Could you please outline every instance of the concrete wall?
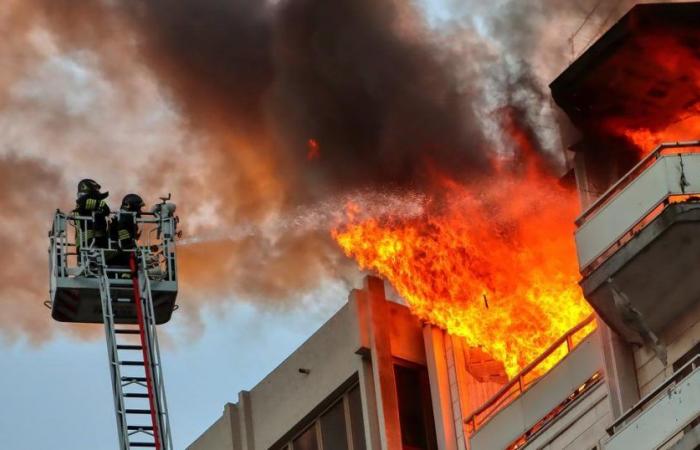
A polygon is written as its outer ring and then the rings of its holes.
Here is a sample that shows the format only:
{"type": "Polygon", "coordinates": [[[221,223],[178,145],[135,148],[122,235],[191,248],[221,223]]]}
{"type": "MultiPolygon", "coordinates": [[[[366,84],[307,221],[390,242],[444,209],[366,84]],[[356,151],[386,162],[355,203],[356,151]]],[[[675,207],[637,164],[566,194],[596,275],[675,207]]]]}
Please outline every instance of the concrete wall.
{"type": "Polygon", "coordinates": [[[406,306],[391,302],[387,302],[388,310],[388,317],[386,318],[390,331],[391,348],[393,357],[423,365],[427,364],[426,363],[425,349],[422,332],[422,326],[420,322],[410,311],[406,306]]]}
{"type": "Polygon", "coordinates": [[[468,428],[464,421],[471,413],[491,398],[502,387],[501,383],[491,381],[485,382],[478,381],[468,370],[469,349],[463,339],[455,336],[447,336],[445,340],[447,368],[450,385],[450,394],[452,398],[452,406],[454,425],[458,450],[468,450],[468,428]]]}
{"type": "Polygon", "coordinates": [[[353,291],[347,303],[301,346],[251,390],[240,392],[238,404],[228,404],[222,416],[187,449],[192,450],[266,450],[292,439],[294,434],[315,418],[327,402],[356,382],[360,385],[367,448],[371,450],[390,450],[401,448],[393,365],[396,358],[423,365],[426,361],[421,322],[412,315],[406,307],[386,300],[382,281],[368,276],[363,289],[353,291]]]}
{"type": "Polygon", "coordinates": [[[231,449],[240,450],[239,446],[234,447],[233,441],[234,429],[237,429],[238,413],[235,405],[228,403],[224,406],[224,410],[221,417],[213,424],[196,440],[187,448],[190,450],[210,450],[214,449],[227,450],[231,449]]]}
{"type": "Polygon", "coordinates": [[[359,345],[358,318],[351,303],[347,304],[298,349],[250,391],[252,427],[254,431],[255,441],[254,448],[267,449],[300,421],[330,394],[358,371],[361,357],[355,353],[359,345]],[[299,368],[310,370],[308,374],[299,373],[299,368]]]}
{"type": "Polygon", "coordinates": [[[668,359],[668,366],[664,367],[651,348],[647,346],[637,348],[634,352],[634,357],[639,390],[642,397],[650,392],[660,384],[673,373],[672,364],[700,341],[700,302],[698,302],[693,309],[673,323],[662,333],[661,339],[667,347],[668,359]]]}

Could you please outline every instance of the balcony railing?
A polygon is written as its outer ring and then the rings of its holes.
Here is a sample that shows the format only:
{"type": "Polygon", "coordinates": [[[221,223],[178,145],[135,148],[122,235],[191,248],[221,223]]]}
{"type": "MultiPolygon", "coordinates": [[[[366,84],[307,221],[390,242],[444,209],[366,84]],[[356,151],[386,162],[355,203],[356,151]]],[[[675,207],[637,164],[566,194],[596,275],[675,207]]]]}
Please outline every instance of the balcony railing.
{"type": "Polygon", "coordinates": [[[615,421],[613,425],[607,429],[608,434],[612,436],[604,445],[605,450],[621,450],[633,448],[657,448],[667,443],[680,432],[700,414],[700,354],[679,369],[669,378],[642,399],[632,408],[615,421]]]}
{"type": "Polygon", "coordinates": [[[700,141],[663,144],[641,161],[608,190],[577,219],[576,241],[580,268],[584,275],[597,267],[648,223],[661,213],[666,205],[670,203],[695,199],[700,195],[700,141]]]}
{"type": "Polygon", "coordinates": [[[492,417],[498,412],[503,409],[527,390],[527,388],[539,379],[535,375],[543,362],[565,345],[567,355],[575,348],[577,335],[585,328],[594,323],[595,315],[592,314],[585,319],[552,344],[547,350],[515,376],[510,382],[505,385],[492,397],[470,415],[464,422],[470,427],[470,433],[473,434],[492,417]]]}

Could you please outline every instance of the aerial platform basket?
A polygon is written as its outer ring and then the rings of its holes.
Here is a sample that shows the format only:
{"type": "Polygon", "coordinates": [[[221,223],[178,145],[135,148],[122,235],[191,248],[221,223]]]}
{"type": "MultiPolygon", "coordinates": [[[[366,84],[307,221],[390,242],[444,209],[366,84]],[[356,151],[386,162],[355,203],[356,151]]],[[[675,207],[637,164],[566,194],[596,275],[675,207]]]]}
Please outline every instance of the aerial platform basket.
{"type": "MultiPolygon", "coordinates": [[[[100,288],[101,270],[106,270],[109,278],[110,292],[113,304],[114,322],[118,324],[134,324],[138,321],[133,297],[131,271],[128,265],[129,254],[117,252],[116,241],[109,240],[107,248],[97,248],[92,240],[85,239],[94,218],[56,211],[50,234],[50,300],[53,318],[58,321],[80,323],[103,323],[100,288]],[[94,261],[106,261],[108,269],[101,269],[94,261]]],[[[161,324],[169,321],[175,308],[178,286],[175,253],[175,242],[178,219],[173,216],[174,205],[164,202],[156,207],[153,213],[144,213],[135,219],[141,234],[136,251],[137,261],[144,261],[147,266],[144,272],[148,274],[156,323],[161,324]]],[[[112,217],[126,213],[117,211],[112,217]]]]}

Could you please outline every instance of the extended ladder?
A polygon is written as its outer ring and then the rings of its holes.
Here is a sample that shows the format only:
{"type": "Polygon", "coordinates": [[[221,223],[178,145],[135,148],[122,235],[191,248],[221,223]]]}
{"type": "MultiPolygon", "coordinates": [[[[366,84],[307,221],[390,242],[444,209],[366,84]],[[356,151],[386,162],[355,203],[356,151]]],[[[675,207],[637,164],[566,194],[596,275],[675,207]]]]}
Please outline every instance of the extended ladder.
{"type": "Polygon", "coordinates": [[[94,256],[99,267],[100,293],[112,384],[119,440],[120,450],[148,447],[160,450],[173,450],[158,342],[156,332],[156,323],[150,284],[147,271],[146,257],[142,249],[130,255],[130,269],[108,267],[105,261],[104,250],[98,250],[94,256]],[[112,302],[135,301],[137,321],[136,327],[124,325],[116,326],[112,302]],[[112,282],[126,276],[132,278],[133,298],[112,300],[112,282]],[[138,336],[138,342],[130,341],[129,337],[138,336]],[[120,334],[126,337],[119,341],[120,334]]]}

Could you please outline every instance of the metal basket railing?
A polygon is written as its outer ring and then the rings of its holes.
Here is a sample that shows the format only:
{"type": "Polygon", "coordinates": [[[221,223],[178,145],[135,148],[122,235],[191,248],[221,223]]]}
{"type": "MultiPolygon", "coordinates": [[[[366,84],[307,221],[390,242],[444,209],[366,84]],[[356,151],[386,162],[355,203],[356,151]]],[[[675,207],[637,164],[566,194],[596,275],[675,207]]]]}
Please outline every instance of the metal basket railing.
{"type": "MultiPolygon", "coordinates": [[[[99,254],[103,255],[106,261],[110,261],[115,255],[137,251],[144,256],[148,269],[149,278],[154,281],[177,281],[175,253],[175,242],[177,235],[178,218],[174,216],[161,216],[151,213],[142,213],[139,217],[132,213],[118,212],[110,214],[107,220],[118,219],[121,214],[133,214],[136,225],[141,232],[135,249],[119,249],[118,243],[107,234],[106,245],[99,247],[95,244],[95,239],[88,239],[88,233],[95,221],[95,216],[81,216],[56,210],[52,227],[49,233],[50,245],[50,272],[52,276],[52,288],[56,278],[82,277],[97,278],[100,270],[90,261],[96,261],[99,254]]],[[[120,271],[128,273],[128,269],[115,267],[109,270],[117,275],[120,271]]]]}

